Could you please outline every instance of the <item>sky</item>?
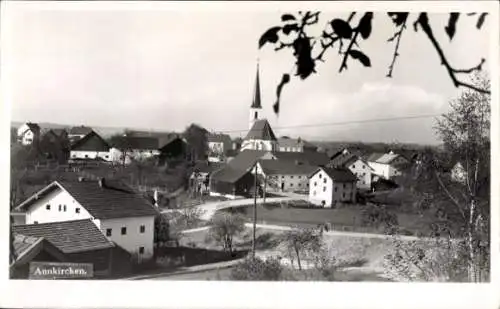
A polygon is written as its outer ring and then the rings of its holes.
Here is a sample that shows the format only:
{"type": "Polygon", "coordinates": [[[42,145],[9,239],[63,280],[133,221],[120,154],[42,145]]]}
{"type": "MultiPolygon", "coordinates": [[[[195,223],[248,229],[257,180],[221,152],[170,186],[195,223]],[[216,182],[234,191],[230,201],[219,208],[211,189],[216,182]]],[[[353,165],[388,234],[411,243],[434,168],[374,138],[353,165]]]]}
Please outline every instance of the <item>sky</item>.
{"type": "MultiPolygon", "coordinates": [[[[150,130],[182,130],[191,123],[197,123],[212,131],[221,131],[244,137],[249,125],[249,108],[253,95],[257,59],[259,59],[263,114],[270,122],[276,134],[319,140],[436,143],[432,118],[385,122],[355,123],[328,126],[324,124],[384,118],[442,114],[448,110],[448,102],[459,95],[460,90],[454,87],[431,44],[422,32],[414,32],[411,25],[404,34],[392,78],[386,77],[395,44],[386,41],[396,30],[385,13],[375,13],[371,38],[360,43],[361,50],[371,58],[372,68],[366,68],[352,61],[348,62],[348,70],[338,73],[341,57],[335,52],[327,53],[326,62],[318,65],[316,74],[304,81],[294,78],[283,90],[281,112],[278,118],[272,111],[277,86],[282,74],[290,72],[294,61],[290,51],[275,52],[269,45],[258,50],[257,41],[265,30],[280,23],[281,10],[213,10],[160,10],[152,3],[142,10],[127,10],[113,9],[71,9],[71,5],[40,8],[28,3],[9,4],[3,12],[2,70],[3,78],[9,80],[7,89],[12,121],[46,122],[79,125],[122,127],[150,130]]],[[[445,34],[446,14],[430,14],[431,23],[447,57],[456,68],[476,66],[482,57],[488,58],[489,45],[488,18],[482,31],[475,30],[473,17],[460,17],[456,36],[450,43],[445,34]]],[[[327,21],[335,17],[346,18],[346,12],[323,11],[315,31],[320,34],[327,21]]]]}

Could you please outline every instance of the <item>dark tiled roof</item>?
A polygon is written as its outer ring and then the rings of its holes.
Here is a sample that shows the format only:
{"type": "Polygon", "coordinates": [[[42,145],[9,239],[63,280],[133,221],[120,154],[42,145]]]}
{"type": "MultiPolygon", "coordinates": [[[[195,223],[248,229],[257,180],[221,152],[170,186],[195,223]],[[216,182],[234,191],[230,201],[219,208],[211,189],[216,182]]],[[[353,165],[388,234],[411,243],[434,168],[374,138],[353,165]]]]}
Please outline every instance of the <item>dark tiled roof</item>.
{"type": "Polygon", "coordinates": [[[258,160],[267,155],[271,155],[272,153],[268,151],[254,150],[243,150],[236,155],[228,164],[230,166],[235,169],[243,170],[247,170],[253,167],[258,160]]]}
{"type": "Polygon", "coordinates": [[[357,156],[351,154],[343,155],[341,154],[334,157],[330,161],[328,165],[334,167],[344,167],[350,163],[356,160],[357,160],[357,156]]]}
{"type": "Polygon", "coordinates": [[[272,152],[279,160],[298,162],[315,166],[323,166],[328,164],[329,158],[326,153],[318,152],[272,152]]]}
{"type": "Polygon", "coordinates": [[[219,170],[215,171],[212,175],[213,179],[217,181],[224,182],[233,183],[237,181],[243,177],[244,175],[248,173],[248,171],[244,170],[236,169],[226,165],[225,167],[219,170]]]}
{"type": "Polygon", "coordinates": [[[71,150],[84,151],[94,151],[105,152],[109,151],[110,147],[108,143],[100,136],[94,131],[92,131],[82,138],[78,140],[71,145],[71,150]]]}
{"type": "Polygon", "coordinates": [[[31,131],[36,132],[40,132],[40,127],[39,125],[35,123],[27,122],[26,124],[29,128],[31,131]]]}
{"type": "Polygon", "coordinates": [[[67,191],[93,216],[98,219],[123,218],[128,217],[155,216],[157,212],[153,205],[139,194],[120,182],[105,179],[105,184],[102,189],[96,181],[85,180],[81,182],[77,181],[61,183],[62,187],[67,191]]]}
{"type": "Polygon", "coordinates": [[[63,252],[52,244],[51,242],[42,237],[27,236],[19,234],[14,234],[13,245],[14,250],[16,258],[15,265],[24,264],[28,262],[40,252],[44,250],[48,252],[55,257],[60,261],[65,261],[66,259],[63,252]]]}
{"type": "Polygon", "coordinates": [[[383,153],[373,153],[369,155],[366,160],[370,162],[375,162],[385,154],[383,153]]]}
{"type": "Polygon", "coordinates": [[[82,181],[68,181],[54,182],[40,191],[17,207],[16,210],[21,211],[26,211],[36,200],[35,196],[40,197],[48,193],[61,188],[65,190],[76,200],[94,217],[98,219],[124,218],[129,217],[152,216],[156,215],[157,211],[151,203],[127,186],[119,182],[106,179],[103,188],[100,187],[97,181],[86,180],[82,181]]]}
{"type": "Polygon", "coordinates": [[[318,168],[311,176],[322,170],[328,175],[336,182],[356,182],[357,180],[356,176],[349,170],[344,168],[318,168]]]}
{"type": "Polygon", "coordinates": [[[258,140],[266,140],[275,141],[277,140],[275,135],[267,119],[262,119],[255,121],[252,127],[245,138],[245,140],[255,139],[258,140]]]}
{"type": "Polygon", "coordinates": [[[259,162],[259,163],[263,169],[265,174],[272,175],[309,175],[314,172],[317,168],[316,166],[312,166],[307,164],[306,165],[302,164],[297,164],[293,162],[289,161],[275,160],[263,160],[259,162]]]}
{"type": "Polygon", "coordinates": [[[36,237],[43,237],[64,253],[72,253],[85,251],[89,251],[114,247],[114,244],[108,240],[90,219],[83,220],[78,220],[26,225],[18,225],[12,227],[13,233],[36,237]]]}
{"type": "Polygon", "coordinates": [[[94,130],[90,127],[84,126],[75,126],[77,127],[73,127],[69,130],[69,134],[72,135],[86,135],[92,132],[94,130]]]}
{"type": "Polygon", "coordinates": [[[146,150],[155,150],[159,149],[159,139],[154,137],[132,137],[126,136],[128,137],[124,137],[125,141],[126,146],[127,144],[129,149],[146,150]]]}

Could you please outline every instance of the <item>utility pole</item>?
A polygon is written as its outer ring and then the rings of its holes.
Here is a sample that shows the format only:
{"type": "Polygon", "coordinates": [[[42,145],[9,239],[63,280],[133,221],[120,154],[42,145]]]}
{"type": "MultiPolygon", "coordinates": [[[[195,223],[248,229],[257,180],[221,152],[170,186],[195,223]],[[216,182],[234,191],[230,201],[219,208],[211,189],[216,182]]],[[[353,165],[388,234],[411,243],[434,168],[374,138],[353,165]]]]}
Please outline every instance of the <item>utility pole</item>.
{"type": "Polygon", "coordinates": [[[255,165],[254,176],[254,200],[253,219],[253,229],[252,248],[252,258],[255,259],[256,239],[256,231],[257,211],[257,196],[258,192],[257,187],[257,161],[255,165]]]}

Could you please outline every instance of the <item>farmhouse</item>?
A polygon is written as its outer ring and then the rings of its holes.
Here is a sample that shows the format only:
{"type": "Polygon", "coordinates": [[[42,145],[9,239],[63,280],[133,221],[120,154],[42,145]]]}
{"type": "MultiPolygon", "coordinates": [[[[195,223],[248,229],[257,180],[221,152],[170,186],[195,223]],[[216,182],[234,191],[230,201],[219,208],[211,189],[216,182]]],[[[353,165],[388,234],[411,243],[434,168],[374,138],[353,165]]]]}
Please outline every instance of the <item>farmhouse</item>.
{"type": "Polygon", "coordinates": [[[272,191],[278,191],[305,192],[309,192],[309,181],[308,176],[318,168],[316,166],[306,165],[296,162],[277,160],[262,160],[257,163],[258,165],[257,171],[262,173],[266,178],[266,187],[272,191]]]}
{"type": "Polygon", "coordinates": [[[225,157],[228,151],[232,149],[232,141],[230,136],[226,134],[221,134],[211,133],[207,136],[209,152],[208,156],[208,160],[212,162],[220,162],[225,161],[225,157]]]}
{"type": "Polygon", "coordinates": [[[201,161],[194,166],[193,171],[190,176],[190,188],[193,188],[195,192],[202,193],[208,192],[210,188],[209,183],[210,175],[214,172],[223,168],[225,164],[221,163],[217,163],[211,162],[201,161]]]}
{"type": "Polygon", "coordinates": [[[94,270],[95,276],[102,276],[111,275],[113,266],[117,270],[123,271],[121,268],[129,266],[131,258],[130,254],[120,248],[116,248],[115,244],[103,235],[91,219],[78,220],[14,226],[12,229],[14,234],[18,236],[31,237],[37,238],[44,242],[49,242],[44,245],[60,259],[64,258],[65,261],[76,263],[92,263],[94,270]]]}
{"type": "Polygon", "coordinates": [[[17,137],[19,142],[23,145],[30,145],[37,142],[39,140],[40,136],[40,132],[41,130],[39,125],[35,123],[27,122],[19,127],[17,131],[17,137]]]}
{"type": "Polygon", "coordinates": [[[108,143],[100,136],[93,130],[82,138],[75,141],[70,147],[70,160],[87,159],[100,159],[106,161],[111,161],[110,152],[110,147],[108,143]]]}
{"type": "Polygon", "coordinates": [[[409,163],[407,159],[400,155],[393,153],[372,153],[367,159],[368,164],[373,170],[373,174],[377,175],[386,179],[390,179],[396,176],[401,175],[405,165],[409,163]]]}
{"type": "Polygon", "coordinates": [[[154,221],[157,211],[151,203],[128,187],[116,181],[101,179],[97,181],[89,181],[81,178],[77,181],[60,182],[55,181],[38,192],[15,208],[15,212],[25,212],[25,223],[30,224],[37,224],[89,219],[106,237],[132,254],[137,256],[141,259],[149,259],[153,254],[153,243],[154,221]]]}
{"type": "Polygon", "coordinates": [[[284,152],[302,152],[306,151],[311,152],[316,152],[318,148],[314,145],[300,138],[300,137],[296,139],[284,136],[278,139],[278,147],[279,151],[284,152]]]}
{"type": "Polygon", "coordinates": [[[356,198],[356,184],[357,178],[352,172],[347,169],[331,168],[320,167],[309,178],[309,199],[312,204],[325,207],[333,207],[338,202],[355,202],[356,198]]]}
{"type": "Polygon", "coordinates": [[[339,168],[348,168],[358,179],[356,184],[358,189],[371,190],[372,174],[374,171],[366,161],[357,155],[344,154],[336,156],[332,159],[328,165],[328,167],[339,168]]]}

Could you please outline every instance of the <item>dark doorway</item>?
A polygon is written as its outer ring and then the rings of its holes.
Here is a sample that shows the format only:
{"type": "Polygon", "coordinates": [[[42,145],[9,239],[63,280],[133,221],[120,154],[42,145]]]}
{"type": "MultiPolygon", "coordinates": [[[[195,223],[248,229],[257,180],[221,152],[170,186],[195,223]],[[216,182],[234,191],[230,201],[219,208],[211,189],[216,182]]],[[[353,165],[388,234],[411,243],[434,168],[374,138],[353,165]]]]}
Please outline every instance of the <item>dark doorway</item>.
{"type": "Polygon", "coordinates": [[[284,191],[285,184],[283,181],[281,184],[281,191],[284,191]]]}

